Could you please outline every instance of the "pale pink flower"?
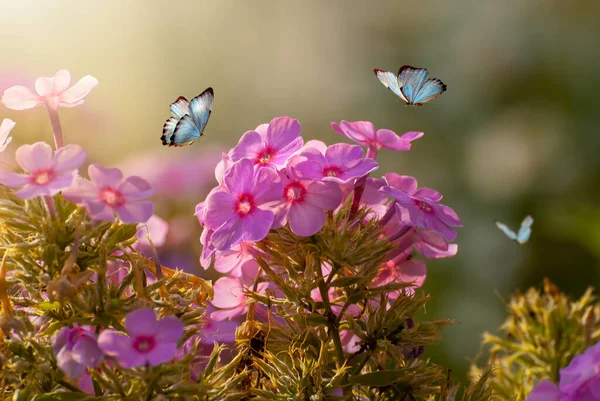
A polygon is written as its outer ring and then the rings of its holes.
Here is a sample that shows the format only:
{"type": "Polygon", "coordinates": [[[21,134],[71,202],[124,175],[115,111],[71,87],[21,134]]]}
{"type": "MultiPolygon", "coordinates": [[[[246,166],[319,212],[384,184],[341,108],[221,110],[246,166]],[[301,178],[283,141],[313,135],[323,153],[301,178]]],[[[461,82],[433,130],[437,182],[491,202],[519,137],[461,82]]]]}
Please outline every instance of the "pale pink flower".
{"type": "Polygon", "coordinates": [[[2,98],[2,102],[7,108],[15,110],[22,110],[34,108],[45,104],[50,109],[56,110],[59,107],[73,107],[84,103],[83,99],[98,83],[97,79],[91,76],[85,76],[69,88],[69,85],[71,80],[69,71],[65,70],[60,70],[52,77],[42,77],[37,79],[35,83],[35,87],[37,94],[23,86],[14,86],[6,90],[2,98]]]}
{"type": "MultiPolygon", "coordinates": [[[[243,273],[241,277],[223,277],[217,280],[213,285],[214,293],[214,299],[210,301],[213,306],[220,309],[210,314],[210,320],[219,321],[227,319],[231,320],[247,312],[249,303],[249,299],[246,292],[253,285],[258,270],[258,266],[252,266],[247,264],[243,269],[243,273]]],[[[263,282],[258,284],[256,292],[264,294],[268,284],[263,282]]]]}
{"type": "Polygon", "coordinates": [[[0,170],[0,184],[13,188],[23,188],[14,194],[22,199],[28,199],[40,196],[52,196],[71,185],[78,172],[78,168],[85,162],[86,153],[79,145],[69,145],[59,149],[53,154],[52,148],[44,142],[39,142],[32,145],[23,145],[16,150],[16,161],[26,174],[21,174],[0,170]]]}
{"type": "Polygon", "coordinates": [[[154,206],[152,202],[142,200],[152,194],[152,189],[147,181],[138,176],[131,176],[124,179],[120,170],[116,168],[105,168],[97,164],[89,165],[88,172],[91,182],[81,177],[77,177],[72,187],[63,192],[63,196],[71,201],[85,206],[91,219],[113,221],[115,213],[123,223],[145,223],[152,215],[154,206]]]}
{"type": "Polygon", "coordinates": [[[408,132],[400,136],[388,129],[382,129],[376,130],[375,126],[371,122],[365,121],[360,121],[352,122],[342,121],[339,125],[336,123],[331,123],[332,128],[337,132],[359,144],[368,148],[372,153],[376,154],[381,147],[399,151],[408,151],[411,147],[411,142],[423,136],[423,132],[408,132]]]}
{"type": "Polygon", "coordinates": [[[12,137],[9,137],[10,132],[16,124],[15,122],[9,119],[4,119],[0,125],[0,153],[5,151],[8,145],[12,141],[12,137]]]}

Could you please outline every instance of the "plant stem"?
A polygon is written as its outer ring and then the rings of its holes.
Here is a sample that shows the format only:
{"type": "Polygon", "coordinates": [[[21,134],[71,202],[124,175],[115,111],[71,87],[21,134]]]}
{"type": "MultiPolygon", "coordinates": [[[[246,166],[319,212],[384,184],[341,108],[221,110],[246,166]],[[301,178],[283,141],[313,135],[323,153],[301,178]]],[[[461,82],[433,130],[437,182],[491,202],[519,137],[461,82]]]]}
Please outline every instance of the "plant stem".
{"type": "Polygon", "coordinates": [[[54,135],[55,145],[57,150],[63,147],[63,135],[59,117],[57,109],[54,109],[47,106],[47,108],[51,123],[54,135]]]}
{"type": "Polygon", "coordinates": [[[54,204],[53,198],[50,196],[45,196],[43,197],[47,208],[48,213],[52,219],[53,218],[54,218],[56,214],[54,204]]]}

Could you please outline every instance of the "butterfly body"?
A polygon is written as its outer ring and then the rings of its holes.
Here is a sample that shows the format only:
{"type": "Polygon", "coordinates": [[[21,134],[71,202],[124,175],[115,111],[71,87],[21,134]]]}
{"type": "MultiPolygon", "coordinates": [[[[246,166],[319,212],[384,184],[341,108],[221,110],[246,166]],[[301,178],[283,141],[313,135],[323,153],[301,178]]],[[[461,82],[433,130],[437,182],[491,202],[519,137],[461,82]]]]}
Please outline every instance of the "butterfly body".
{"type": "Polygon", "coordinates": [[[440,80],[436,78],[430,78],[427,69],[404,65],[399,70],[398,75],[389,71],[374,69],[375,74],[383,85],[389,89],[408,105],[422,106],[425,103],[441,95],[447,88],[445,84],[440,80]]]}
{"type": "Polygon", "coordinates": [[[510,229],[504,224],[498,221],[495,222],[496,226],[508,237],[512,240],[520,244],[524,244],[528,241],[531,234],[531,227],[534,221],[531,215],[527,215],[522,223],[517,233],[510,229]]]}
{"type": "Polygon", "coordinates": [[[185,97],[181,96],[174,102],[170,106],[172,116],[167,119],[164,125],[161,139],[163,146],[173,146],[177,147],[190,145],[202,135],[211,113],[211,109],[214,98],[214,93],[213,89],[209,87],[199,95],[188,101],[185,97]]]}

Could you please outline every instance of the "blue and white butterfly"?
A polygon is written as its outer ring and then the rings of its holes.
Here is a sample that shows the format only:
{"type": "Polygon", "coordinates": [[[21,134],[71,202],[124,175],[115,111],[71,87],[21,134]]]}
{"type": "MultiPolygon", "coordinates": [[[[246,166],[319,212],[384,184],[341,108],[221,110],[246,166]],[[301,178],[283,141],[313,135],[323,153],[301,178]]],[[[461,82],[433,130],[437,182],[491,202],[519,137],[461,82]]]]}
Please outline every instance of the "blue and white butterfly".
{"type": "Polygon", "coordinates": [[[214,98],[214,91],[210,86],[200,94],[189,101],[181,95],[175,102],[170,105],[170,109],[173,116],[166,121],[163,127],[163,132],[161,138],[162,144],[166,146],[173,146],[178,147],[190,145],[202,135],[211,113],[211,109],[214,98]]]}
{"type": "Polygon", "coordinates": [[[500,222],[496,221],[495,223],[498,228],[507,236],[512,240],[520,244],[524,244],[529,240],[531,233],[531,227],[534,221],[531,215],[527,215],[522,222],[520,227],[518,233],[516,233],[510,229],[504,224],[500,222]]]}
{"type": "Polygon", "coordinates": [[[412,105],[421,106],[425,103],[441,95],[447,88],[445,84],[440,80],[436,78],[430,78],[427,69],[404,65],[399,70],[397,75],[388,71],[378,69],[374,69],[374,72],[383,85],[389,89],[408,105],[412,105]]]}

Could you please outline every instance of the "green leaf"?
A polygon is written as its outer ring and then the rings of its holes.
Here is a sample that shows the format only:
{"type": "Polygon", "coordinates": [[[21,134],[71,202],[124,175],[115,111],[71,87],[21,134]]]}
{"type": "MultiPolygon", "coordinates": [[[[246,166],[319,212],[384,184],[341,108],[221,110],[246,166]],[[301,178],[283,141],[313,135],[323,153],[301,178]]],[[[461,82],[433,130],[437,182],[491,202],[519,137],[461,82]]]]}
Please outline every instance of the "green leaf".
{"type": "Polygon", "coordinates": [[[352,285],[368,279],[368,277],[360,276],[351,276],[347,277],[342,277],[335,280],[331,283],[332,288],[333,287],[344,287],[352,285]]]}
{"type": "Polygon", "coordinates": [[[395,382],[399,379],[406,376],[406,372],[399,370],[380,370],[382,371],[373,372],[359,375],[351,378],[350,381],[356,384],[360,384],[365,385],[372,387],[381,387],[390,385],[395,382]]]}
{"type": "Polygon", "coordinates": [[[58,309],[61,305],[58,301],[50,302],[46,301],[48,302],[42,302],[36,305],[35,307],[41,310],[46,311],[58,309]]]}

